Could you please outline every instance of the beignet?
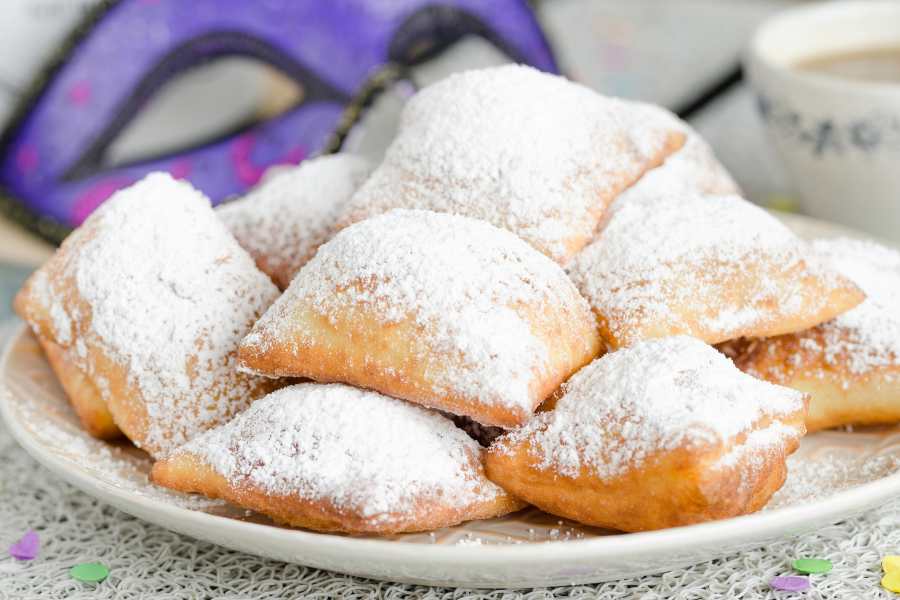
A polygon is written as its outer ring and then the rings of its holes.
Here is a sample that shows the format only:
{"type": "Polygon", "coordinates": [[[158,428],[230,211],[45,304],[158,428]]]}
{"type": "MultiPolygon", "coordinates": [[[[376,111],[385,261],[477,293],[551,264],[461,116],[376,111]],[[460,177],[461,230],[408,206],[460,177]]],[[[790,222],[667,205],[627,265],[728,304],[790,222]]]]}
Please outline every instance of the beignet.
{"type": "Polygon", "coordinates": [[[706,195],[740,195],[740,189],[727,170],[718,160],[710,147],[702,137],[687,124],[673,117],[674,127],[681,128],[685,135],[685,141],[683,146],[666,158],[662,164],[646,172],[638,181],[619,196],[621,202],[662,195],[672,196],[677,193],[698,193],[706,195]]]}
{"type": "Polygon", "coordinates": [[[680,192],[671,196],[651,195],[626,201],[622,198],[612,206],[596,239],[567,265],[568,273],[597,315],[603,337],[611,348],[623,347],[644,339],[687,333],[711,344],[744,336],[767,336],[803,330],[836,316],[860,303],[865,296],[855,285],[823,263],[814,253],[779,221],[760,208],[736,196],[709,196],[680,192]]]}
{"type": "Polygon", "coordinates": [[[85,430],[93,437],[105,440],[112,440],[122,436],[122,432],[115,423],[106,402],[90,377],[79,368],[77,358],[69,356],[72,351],[42,337],[38,337],[38,341],[45,354],[46,358],[85,430]]]}
{"type": "Polygon", "coordinates": [[[812,246],[835,268],[862,288],[868,297],[863,303],[834,319],[802,332],[763,339],[744,340],[732,344],[727,353],[733,356],[738,367],[755,376],[809,393],[811,399],[807,427],[811,431],[842,425],[894,423],[900,421],[900,307],[900,253],[876,243],[840,238],[816,240],[812,246]]]}
{"type": "Polygon", "coordinates": [[[563,264],[589,241],[607,204],[645,173],[683,145],[685,135],[673,124],[670,115],[658,107],[601,96],[583,85],[518,64],[457,73],[418,92],[404,107],[398,133],[381,164],[353,197],[341,222],[345,225],[397,208],[425,209],[479,218],[514,233],[551,258],[563,264]]]}
{"type": "Polygon", "coordinates": [[[336,220],[353,193],[371,172],[371,164],[363,158],[349,154],[334,154],[307,160],[295,167],[282,169],[244,197],[217,207],[217,213],[237,240],[253,257],[259,269],[271,277],[278,287],[284,290],[299,269],[334,232],[336,220]]]}
{"type": "Polygon", "coordinates": [[[266,514],[279,522],[322,531],[383,534],[436,529],[469,520],[497,517],[525,506],[484,477],[480,446],[440,414],[373,392],[339,384],[304,383],[284,388],[258,401],[231,422],[207,432],[154,465],[150,479],[161,485],[184,492],[197,492],[266,514]]]}
{"type": "Polygon", "coordinates": [[[396,210],[347,227],[319,249],[315,257],[303,267],[282,297],[267,311],[239,347],[242,367],[267,376],[298,376],[320,381],[348,383],[473,419],[485,425],[512,426],[526,421],[537,405],[575,371],[599,353],[600,343],[593,314],[560,267],[511,233],[475,219],[430,211],[396,210]]]}
{"type": "Polygon", "coordinates": [[[67,238],[55,255],[28,280],[16,297],[15,308],[45,345],[61,347],[72,370],[57,369],[68,392],[87,382],[99,393],[116,425],[138,446],[157,457],[201,431],[222,422],[274,387],[274,381],[237,372],[237,343],[278,294],[277,288],[254,264],[216,216],[206,198],[188,184],[157,172],[115,194],[67,238]]]}
{"type": "Polygon", "coordinates": [[[785,457],[795,450],[804,431],[805,398],[802,393],[764,382],[741,373],[725,356],[698,340],[685,335],[639,342],[628,348],[605,355],[578,372],[567,383],[553,410],[539,413],[530,422],[493,442],[485,461],[487,476],[512,494],[548,512],[590,525],[628,531],[660,529],[734,516],[759,510],[783,483],[786,475],[785,457]]]}

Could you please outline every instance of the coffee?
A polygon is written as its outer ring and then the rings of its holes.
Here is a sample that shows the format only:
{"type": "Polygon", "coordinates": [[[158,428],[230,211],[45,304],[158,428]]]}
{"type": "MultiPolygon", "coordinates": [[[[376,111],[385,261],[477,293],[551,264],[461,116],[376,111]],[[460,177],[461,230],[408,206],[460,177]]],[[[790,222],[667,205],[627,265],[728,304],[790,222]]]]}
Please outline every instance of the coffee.
{"type": "Polygon", "coordinates": [[[798,70],[835,76],[850,79],[877,82],[900,82],[900,47],[884,47],[821,55],[806,59],[794,64],[798,70]]]}

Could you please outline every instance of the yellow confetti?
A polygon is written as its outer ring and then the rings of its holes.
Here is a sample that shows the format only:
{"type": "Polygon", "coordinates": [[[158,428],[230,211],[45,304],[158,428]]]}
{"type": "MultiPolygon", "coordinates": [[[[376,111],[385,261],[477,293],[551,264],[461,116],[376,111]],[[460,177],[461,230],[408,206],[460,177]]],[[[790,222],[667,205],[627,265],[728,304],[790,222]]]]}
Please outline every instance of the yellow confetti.
{"type": "Polygon", "coordinates": [[[900,571],[891,571],[884,576],[881,581],[882,586],[891,592],[900,593],[900,571]]]}
{"type": "Polygon", "coordinates": [[[799,207],[799,202],[794,198],[789,196],[773,194],[769,196],[765,199],[765,205],[769,208],[785,212],[797,212],[799,207]]]}
{"type": "Polygon", "coordinates": [[[885,573],[889,573],[896,570],[900,569],[900,556],[896,555],[888,555],[882,558],[882,567],[885,573]]]}

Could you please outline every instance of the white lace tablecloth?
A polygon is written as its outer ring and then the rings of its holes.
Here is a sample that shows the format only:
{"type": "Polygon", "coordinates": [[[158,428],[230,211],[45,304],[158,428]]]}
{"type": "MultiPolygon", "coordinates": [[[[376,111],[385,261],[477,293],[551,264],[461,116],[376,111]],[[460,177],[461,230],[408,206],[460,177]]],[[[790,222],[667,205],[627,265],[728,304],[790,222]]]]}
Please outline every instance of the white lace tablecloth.
{"type": "Polygon", "coordinates": [[[852,599],[893,597],[879,587],[881,556],[900,553],[900,500],[857,518],[838,523],[815,533],[753,551],[663,574],[595,585],[535,590],[463,590],[383,583],[260,558],[197,541],[141,521],[96,500],[65,483],[33,461],[0,424],[0,600],[41,598],[142,599],[170,600],[195,599],[369,598],[418,599],[482,598],[501,599],[587,598],[661,600],[666,599],[761,598],[852,599]],[[801,596],[771,591],[766,582],[775,575],[790,573],[790,561],[801,556],[827,558],[835,564],[831,574],[813,577],[813,589],[801,596]],[[18,563],[5,550],[28,529],[38,530],[43,547],[37,560],[18,563]],[[68,576],[70,566],[83,562],[101,562],[110,568],[109,578],[99,585],[78,583],[68,576]]]}

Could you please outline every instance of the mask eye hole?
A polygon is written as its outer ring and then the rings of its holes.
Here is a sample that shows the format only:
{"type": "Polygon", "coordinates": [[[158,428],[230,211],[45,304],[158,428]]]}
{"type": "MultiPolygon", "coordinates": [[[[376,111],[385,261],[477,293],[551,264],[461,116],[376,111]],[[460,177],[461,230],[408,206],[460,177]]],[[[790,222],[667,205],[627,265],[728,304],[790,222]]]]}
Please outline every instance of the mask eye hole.
{"type": "Polygon", "coordinates": [[[181,153],[248,128],[260,122],[274,118],[301,104],[305,96],[302,85],[275,68],[251,57],[232,56],[219,58],[193,67],[175,76],[159,88],[108,145],[100,158],[100,168],[113,168],[166,155],[181,153]]]}

